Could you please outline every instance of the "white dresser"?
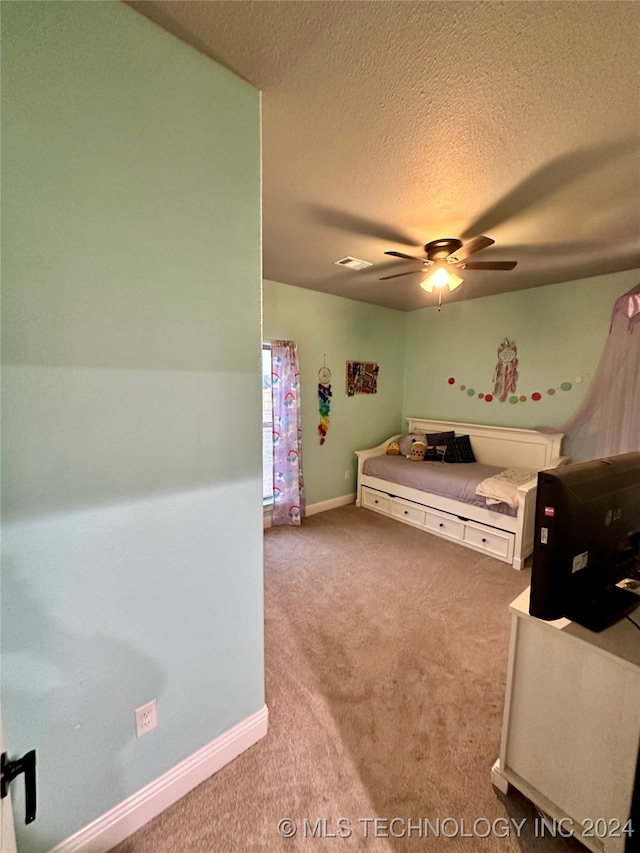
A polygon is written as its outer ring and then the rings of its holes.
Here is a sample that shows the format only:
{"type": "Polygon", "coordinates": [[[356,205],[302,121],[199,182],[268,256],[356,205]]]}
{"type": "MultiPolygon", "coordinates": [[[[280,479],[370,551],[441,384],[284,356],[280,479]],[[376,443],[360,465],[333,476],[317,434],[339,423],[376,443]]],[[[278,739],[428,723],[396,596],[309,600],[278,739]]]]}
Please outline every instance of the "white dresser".
{"type": "MultiPolygon", "coordinates": [[[[597,634],[565,619],[545,623],[529,615],[529,589],[511,603],[512,622],[501,751],[492,771],[492,783],[506,794],[511,783],[553,820],[561,821],[563,830],[571,830],[586,847],[597,853],[623,853],[626,836],[615,828],[624,827],[629,818],[640,740],[640,631],[625,619],[597,634]]],[[[640,623],[640,608],[630,615],[640,623]]],[[[636,844],[640,835],[640,824],[635,835],[636,844]]]]}

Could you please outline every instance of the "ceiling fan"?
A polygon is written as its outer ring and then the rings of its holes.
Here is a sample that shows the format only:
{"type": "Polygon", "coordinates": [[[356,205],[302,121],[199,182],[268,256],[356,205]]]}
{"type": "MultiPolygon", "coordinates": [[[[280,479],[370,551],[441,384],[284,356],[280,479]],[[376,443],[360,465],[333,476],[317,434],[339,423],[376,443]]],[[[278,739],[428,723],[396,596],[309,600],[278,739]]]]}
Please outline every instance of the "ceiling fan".
{"type": "MultiPolygon", "coordinates": [[[[396,251],[388,251],[384,254],[403,259],[418,261],[423,265],[422,272],[429,270],[429,274],[419,285],[428,292],[439,289],[439,305],[441,300],[441,289],[445,286],[454,291],[464,280],[451,270],[477,269],[482,270],[512,270],[517,266],[517,261],[467,261],[470,256],[494,244],[494,240],[485,236],[478,236],[466,244],[455,238],[445,238],[432,241],[424,246],[426,257],[419,257],[396,251]]],[[[421,270],[409,270],[409,271],[381,278],[380,281],[418,272],[421,270]]]]}

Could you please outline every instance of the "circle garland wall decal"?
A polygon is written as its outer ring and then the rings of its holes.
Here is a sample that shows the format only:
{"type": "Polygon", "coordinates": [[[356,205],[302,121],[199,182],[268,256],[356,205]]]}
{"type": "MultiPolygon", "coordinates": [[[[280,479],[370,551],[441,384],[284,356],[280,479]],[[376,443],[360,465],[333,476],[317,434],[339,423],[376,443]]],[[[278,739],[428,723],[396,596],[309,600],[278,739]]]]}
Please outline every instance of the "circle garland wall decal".
{"type": "MultiPolygon", "coordinates": [[[[460,384],[458,387],[460,391],[465,392],[467,396],[471,397],[475,396],[479,399],[489,403],[493,401],[494,397],[493,393],[478,392],[477,395],[474,388],[468,387],[464,384],[460,384]]],[[[524,403],[529,399],[535,402],[540,401],[543,395],[538,391],[533,391],[528,398],[526,395],[513,395],[508,398],[510,404],[524,403]]],[[[573,385],[571,381],[564,381],[559,386],[561,390],[568,391],[572,389],[573,385]]],[[[455,377],[448,377],[447,384],[453,387],[456,383],[455,377]]],[[[556,392],[556,388],[551,387],[545,392],[549,396],[553,396],[556,392]]],[[[576,377],[575,382],[583,382],[582,377],[576,377]]]]}

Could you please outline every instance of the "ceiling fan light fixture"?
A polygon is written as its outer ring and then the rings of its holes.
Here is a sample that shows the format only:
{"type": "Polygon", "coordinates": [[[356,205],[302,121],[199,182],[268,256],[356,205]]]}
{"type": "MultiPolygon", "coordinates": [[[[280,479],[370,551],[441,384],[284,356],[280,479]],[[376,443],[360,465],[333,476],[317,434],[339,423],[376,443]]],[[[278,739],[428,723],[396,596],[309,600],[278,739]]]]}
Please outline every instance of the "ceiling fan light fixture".
{"type": "Polygon", "coordinates": [[[433,292],[434,288],[440,288],[448,286],[451,291],[458,287],[464,280],[442,266],[438,266],[429,276],[420,283],[420,286],[429,293],[433,292]]]}
{"type": "MultiPolygon", "coordinates": [[[[426,256],[422,257],[394,250],[385,251],[385,254],[404,260],[417,261],[423,265],[422,274],[426,274],[429,267],[428,273],[419,286],[430,294],[438,288],[438,305],[440,306],[442,298],[442,288],[448,286],[451,292],[463,284],[463,279],[451,270],[452,266],[459,270],[501,270],[506,271],[514,269],[517,265],[517,261],[468,261],[468,258],[493,245],[495,241],[489,237],[480,235],[464,245],[458,238],[444,238],[431,241],[425,244],[424,249],[426,256]]],[[[401,276],[413,274],[413,269],[399,274],[382,277],[381,281],[401,276]]]]}
{"type": "Polygon", "coordinates": [[[459,285],[463,283],[463,279],[450,271],[449,276],[449,290],[452,291],[458,287],[459,285]]]}

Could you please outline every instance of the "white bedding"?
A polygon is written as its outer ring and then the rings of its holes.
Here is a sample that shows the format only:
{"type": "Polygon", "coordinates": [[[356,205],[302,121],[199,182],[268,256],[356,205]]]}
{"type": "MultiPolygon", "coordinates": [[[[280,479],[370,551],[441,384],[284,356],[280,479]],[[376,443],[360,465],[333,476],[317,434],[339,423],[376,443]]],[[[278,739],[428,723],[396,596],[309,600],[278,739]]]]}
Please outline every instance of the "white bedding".
{"type": "Polygon", "coordinates": [[[518,487],[537,477],[537,472],[524,468],[513,467],[504,470],[481,481],[476,488],[476,494],[485,498],[487,505],[493,505],[501,503],[505,503],[517,510],[518,505],[518,487]]]}

